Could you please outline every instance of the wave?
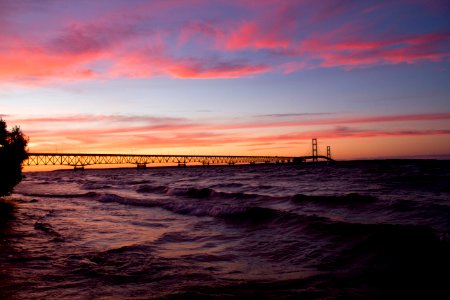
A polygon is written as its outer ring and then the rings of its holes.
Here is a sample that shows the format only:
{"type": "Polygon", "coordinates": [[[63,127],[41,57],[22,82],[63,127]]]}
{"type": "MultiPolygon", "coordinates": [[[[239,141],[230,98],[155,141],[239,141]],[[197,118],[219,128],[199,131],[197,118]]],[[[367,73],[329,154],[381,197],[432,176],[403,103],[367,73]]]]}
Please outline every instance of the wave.
{"type": "Polygon", "coordinates": [[[87,198],[93,198],[98,196],[99,194],[96,192],[88,192],[86,193],[69,193],[59,194],[39,193],[20,193],[24,196],[34,197],[53,198],[82,198],[80,197],[87,198]]]}
{"type": "Polygon", "coordinates": [[[96,199],[101,202],[112,202],[127,205],[146,207],[159,207],[178,214],[200,217],[211,217],[218,218],[231,223],[256,223],[260,224],[265,223],[275,223],[279,225],[292,226],[300,226],[312,225],[316,222],[323,224],[328,222],[328,218],[307,214],[304,215],[282,210],[254,205],[247,203],[246,205],[239,201],[189,201],[188,198],[203,199],[211,198],[214,199],[258,199],[258,203],[267,201],[259,201],[262,197],[266,197],[262,200],[273,200],[279,198],[254,194],[217,192],[209,188],[202,189],[188,188],[167,191],[176,195],[183,195],[185,198],[179,198],[159,200],[153,199],[135,199],[128,197],[124,197],[114,194],[107,194],[97,195],[96,199]]]}
{"type": "Polygon", "coordinates": [[[112,185],[106,184],[88,183],[82,186],[83,189],[88,190],[96,190],[112,188],[112,185]]]}
{"type": "MultiPolygon", "coordinates": [[[[180,199],[167,200],[135,199],[128,197],[124,197],[114,194],[102,194],[95,197],[99,202],[112,202],[127,205],[146,207],[158,207],[180,214],[200,217],[203,216],[218,217],[224,219],[231,219],[262,220],[269,220],[282,212],[267,208],[247,206],[239,206],[235,204],[202,202],[193,202],[180,199]]],[[[195,191],[191,190],[186,192],[187,195],[194,192],[196,197],[203,196],[212,192],[210,191],[195,191]]]]}
{"type": "Polygon", "coordinates": [[[144,200],[136,199],[125,197],[120,196],[115,194],[111,194],[107,193],[108,194],[97,195],[96,199],[101,202],[110,203],[110,202],[128,205],[146,207],[151,207],[160,206],[160,202],[155,201],[151,200],[144,200]]]}
{"type": "Polygon", "coordinates": [[[190,188],[186,190],[188,191],[184,191],[183,190],[182,195],[185,196],[189,198],[193,198],[197,199],[208,198],[212,196],[217,194],[217,192],[212,189],[208,188],[199,188],[201,189],[195,188],[190,188]]]}
{"type": "Polygon", "coordinates": [[[281,216],[282,212],[274,209],[261,207],[257,206],[250,206],[252,207],[236,208],[221,211],[217,216],[224,219],[233,220],[264,222],[270,221],[275,219],[281,216]]]}
{"type": "MultiPolygon", "coordinates": [[[[111,194],[91,195],[95,200],[102,202],[109,202],[142,207],[158,207],[177,214],[198,217],[212,217],[231,224],[235,224],[239,226],[264,224],[268,226],[277,226],[283,230],[292,229],[304,229],[309,233],[320,238],[324,237],[343,238],[350,239],[363,236],[373,232],[386,224],[355,223],[344,220],[334,220],[321,215],[295,212],[287,210],[264,207],[258,203],[268,203],[259,199],[263,195],[218,192],[210,189],[185,188],[187,189],[174,189],[166,192],[184,196],[170,199],[138,199],[111,194]],[[238,201],[191,201],[188,199],[237,199],[241,197],[257,198],[257,201],[246,202],[238,201]]],[[[348,205],[369,203],[375,201],[374,197],[356,194],[350,194],[341,196],[314,196],[296,195],[290,198],[293,202],[310,202],[331,205],[348,205]]],[[[277,198],[265,196],[272,200],[277,198]]],[[[162,189],[164,187],[156,187],[162,189]]]]}
{"type": "Polygon", "coordinates": [[[297,194],[292,197],[292,202],[303,203],[314,203],[332,205],[342,205],[365,204],[374,203],[377,199],[376,197],[368,195],[363,195],[356,193],[350,193],[345,195],[330,196],[324,195],[311,195],[297,194]]]}
{"type": "Polygon", "coordinates": [[[232,182],[230,183],[222,183],[216,184],[211,186],[211,188],[238,188],[244,186],[242,183],[238,183],[232,182]]]}
{"type": "Polygon", "coordinates": [[[147,185],[143,185],[136,189],[136,192],[143,194],[161,194],[170,196],[174,196],[193,199],[204,199],[229,200],[233,199],[237,200],[244,199],[269,198],[273,198],[272,197],[265,195],[251,193],[239,192],[228,192],[218,191],[211,188],[199,188],[195,187],[177,188],[169,188],[168,186],[156,185],[158,186],[147,185]]]}
{"type": "Polygon", "coordinates": [[[123,182],[126,184],[134,185],[143,184],[148,184],[152,182],[153,181],[147,180],[130,180],[123,182]]]}
{"type": "Polygon", "coordinates": [[[151,193],[165,193],[168,191],[168,187],[166,186],[160,186],[142,185],[144,186],[140,186],[136,191],[139,193],[144,193],[142,194],[151,193]]]}
{"type": "Polygon", "coordinates": [[[188,198],[199,199],[211,198],[222,199],[248,199],[260,197],[264,197],[263,195],[255,194],[240,192],[227,192],[217,191],[213,189],[209,188],[197,188],[191,187],[189,188],[181,188],[169,189],[167,193],[168,195],[179,196],[188,198]]]}
{"type": "Polygon", "coordinates": [[[52,236],[53,236],[52,242],[62,242],[65,240],[64,239],[61,235],[61,234],[54,230],[51,224],[44,222],[40,221],[36,221],[34,225],[34,228],[52,236]]]}

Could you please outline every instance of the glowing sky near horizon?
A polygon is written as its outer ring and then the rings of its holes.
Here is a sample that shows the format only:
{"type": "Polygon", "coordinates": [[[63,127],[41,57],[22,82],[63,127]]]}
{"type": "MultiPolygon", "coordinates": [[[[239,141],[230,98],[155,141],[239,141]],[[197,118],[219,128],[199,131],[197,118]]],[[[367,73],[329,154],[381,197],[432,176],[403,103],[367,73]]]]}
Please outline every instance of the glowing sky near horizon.
{"type": "Polygon", "coordinates": [[[332,146],[334,156],[338,159],[450,155],[450,4],[447,0],[339,1],[288,0],[284,1],[260,0],[162,0],[148,1],[110,0],[106,1],[0,0],[0,115],[11,125],[19,125],[30,138],[30,152],[93,152],[112,153],[308,155],[310,151],[310,139],[317,136],[322,154],[327,144],[332,146]]]}

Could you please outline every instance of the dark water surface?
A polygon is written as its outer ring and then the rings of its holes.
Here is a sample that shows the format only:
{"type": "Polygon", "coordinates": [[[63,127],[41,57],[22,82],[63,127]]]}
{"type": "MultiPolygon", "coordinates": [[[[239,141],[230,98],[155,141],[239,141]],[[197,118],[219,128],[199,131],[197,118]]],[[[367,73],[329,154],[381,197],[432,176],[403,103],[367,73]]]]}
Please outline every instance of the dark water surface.
{"type": "Polygon", "coordinates": [[[17,207],[15,218],[0,232],[0,299],[13,299],[279,299],[450,299],[450,161],[372,161],[329,164],[230,166],[173,168],[96,170],[29,173],[13,194],[17,207]]]}

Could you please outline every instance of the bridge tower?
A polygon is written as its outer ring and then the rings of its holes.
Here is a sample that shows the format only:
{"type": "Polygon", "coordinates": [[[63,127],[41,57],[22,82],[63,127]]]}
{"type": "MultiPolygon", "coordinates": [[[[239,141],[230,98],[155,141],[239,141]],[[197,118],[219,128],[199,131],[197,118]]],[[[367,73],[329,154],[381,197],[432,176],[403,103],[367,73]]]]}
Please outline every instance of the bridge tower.
{"type": "Polygon", "coordinates": [[[317,138],[313,138],[312,141],[312,160],[313,162],[317,162],[318,160],[318,149],[317,138]]]}
{"type": "Polygon", "coordinates": [[[327,146],[327,158],[331,158],[331,146],[327,146]]]}

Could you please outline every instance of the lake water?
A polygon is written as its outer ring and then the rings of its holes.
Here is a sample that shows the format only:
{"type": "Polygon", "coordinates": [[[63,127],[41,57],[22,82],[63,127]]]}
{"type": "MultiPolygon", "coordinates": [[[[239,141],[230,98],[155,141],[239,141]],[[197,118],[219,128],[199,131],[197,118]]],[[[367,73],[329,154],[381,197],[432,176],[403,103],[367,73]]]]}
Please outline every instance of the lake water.
{"type": "Polygon", "coordinates": [[[449,299],[450,257],[450,161],[392,160],[289,165],[215,166],[176,168],[72,170],[29,173],[12,196],[17,208],[14,217],[0,233],[0,298],[5,299],[342,299],[449,299]]]}

